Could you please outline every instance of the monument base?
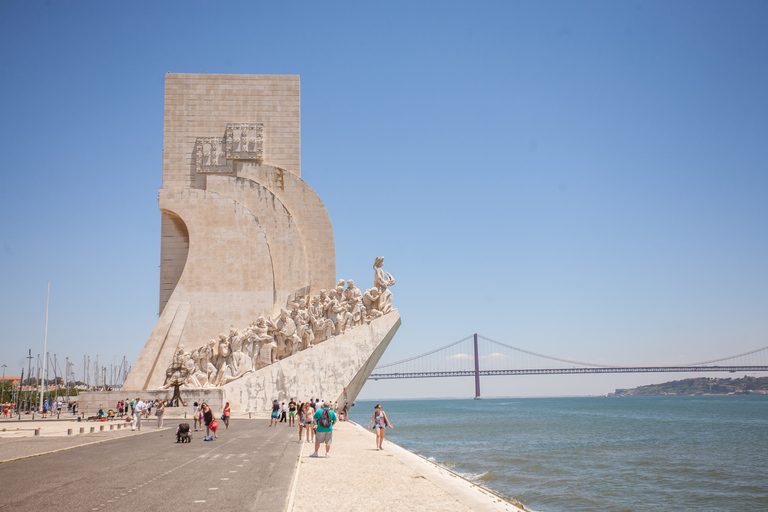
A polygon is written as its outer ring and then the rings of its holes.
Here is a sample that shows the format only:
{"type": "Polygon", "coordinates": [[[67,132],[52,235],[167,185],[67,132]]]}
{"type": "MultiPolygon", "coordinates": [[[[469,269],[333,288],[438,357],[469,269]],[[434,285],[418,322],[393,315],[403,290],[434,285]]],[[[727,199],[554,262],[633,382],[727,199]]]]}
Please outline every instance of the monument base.
{"type": "MultiPolygon", "coordinates": [[[[401,318],[396,309],[385,315],[258,370],[218,388],[196,388],[180,387],[180,394],[189,409],[194,402],[207,402],[216,414],[220,414],[226,402],[230,402],[231,412],[270,412],[272,401],[287,402],[292,398],[301,401],[317,398],[338,402],[339,408],[353,403],[401,324],[401,318]]],[[[110,408],[116,411],[117,401],[140,398],[145,401],[172,400],[174,389],[170,388],[154,390],[126,390],[81,393],[78,398],[79,410],[87,416],[95,415],[101,407],[106,414],[110,408]]]]}
{"type": "Polygon", "coordinates": [[[287,402],[292,398],[301,401],[317,398],[337,402],[340,409],[345,403],[352,404],[401,324],[401,318],[396,309],[387,314],[316,345],[240,378],[221,387],[224,392],[224,400],[229,402],[233,412],[262,412],[271,410],[272,401],[287,402]]]}

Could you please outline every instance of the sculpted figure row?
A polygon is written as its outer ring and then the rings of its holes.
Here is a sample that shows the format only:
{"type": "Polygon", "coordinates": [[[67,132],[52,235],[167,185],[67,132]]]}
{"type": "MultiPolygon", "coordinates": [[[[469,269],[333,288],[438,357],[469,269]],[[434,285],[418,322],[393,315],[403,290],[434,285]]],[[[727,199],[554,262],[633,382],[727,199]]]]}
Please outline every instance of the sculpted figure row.
{"type": "Polygon", "coordinates": [[[194,387],[218,387],[279,360],[311,347],[330,338],[388,313],[392,310],[392,292],[388,289],[395,284],[395,279],[382,269],[383,256],[374,261],[374,286],[363,293],[357,288],[352,280],[339,280],[336,287],[328,291],[323,289],[315,297],[301,296],[292,301],[273,319],[261,316],[249,326],[241,330],[231,327],[229,334],[220,334],[218,340],[212,339],[206,344],[191,352],[187,352],[183,346],[179,347],[172,363],[166,371],[166,381],[163,388],[179,385],[194,387]]]}

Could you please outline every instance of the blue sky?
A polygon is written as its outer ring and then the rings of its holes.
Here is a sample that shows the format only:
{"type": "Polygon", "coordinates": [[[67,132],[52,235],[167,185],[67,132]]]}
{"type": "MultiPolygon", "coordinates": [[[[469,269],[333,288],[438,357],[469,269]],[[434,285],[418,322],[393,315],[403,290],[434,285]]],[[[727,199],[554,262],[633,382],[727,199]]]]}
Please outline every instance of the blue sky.
{"type": "MultiPolygon", "coordinates": [[[[373,3],[259,2],[4,2],[0,2],[0,317],[0,357],[14,375],[26,364],[26,352],[42,353],[47,279],[52,280],[48,348],[61,357],[136,358],[157,319],[160,225],[156,194],[161,184],[164,73],[300,74],[302,99],[302,178],[320,194],[332,219],[336,241],[337,275],[370,287],[373,259],[380,254],[397,281],[392,293],[404,323],[382,361],[398,360],[477,333],[513,345],[562,358],[623,364],[679,364],[731,355],[768,345],[768,6],[765,2],[403,2],[373,3]]],[[[483,383],[487,395],[549,395],[603,393],[619,388],[686,376],[650,375],[488,378],[483,383]]],[[[369,383],[363,397],[472,396],[472,381],[468,379],[369,383]]]]}

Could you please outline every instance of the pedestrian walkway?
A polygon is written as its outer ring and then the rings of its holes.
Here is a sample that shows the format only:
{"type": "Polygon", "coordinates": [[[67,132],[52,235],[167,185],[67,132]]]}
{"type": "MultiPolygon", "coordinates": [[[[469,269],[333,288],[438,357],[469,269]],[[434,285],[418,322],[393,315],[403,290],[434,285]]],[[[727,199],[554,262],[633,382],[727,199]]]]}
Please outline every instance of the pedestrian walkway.
{"type": "Polygon", "coordinates": [[[314,444],[304,443],[287,512],[315,512],[318,504],[318,496],[322,496],[323,508],[336,511],[352,511],[385,508],[389,510],[459,512],[473,511],[502,512],[522,512],[523,508],[514,505],[493,493],[462,478],[458,475],[388,441],[384,443],[382,451],[376,450],[374,434],[351,422],[338,422],[335,426],[330,458],[324,458],[324,444],[320,447],[318,459],[308,457],[314,450],[314,444]]]}
{"type": "MultiPolygon", "coordinates": [[[[129,436],[58,451],[37,457],[28,457],[0,464],[0,479],[5,489],[13,489],[0,502],[0,511],[27,512],[50,509],[122,512],[149,510],[156,512],[174,512],[180,510],[273,510],[279,512],[284,510],[289,496],[300,445],[294,437],[295,430],[268,428],[268,419],[256,420],[232,420],[229,430],[219,430],[219,440],[204,443],[201,433],[194,433],[192,443],[175,443],[174,427],[161,430],[142,428],[142,433],[127,431],[129,436]]],[[[41,446],[51,442],[75,442],[90,436],[21,438],[17,441],[37,443],[41,446]]]]}

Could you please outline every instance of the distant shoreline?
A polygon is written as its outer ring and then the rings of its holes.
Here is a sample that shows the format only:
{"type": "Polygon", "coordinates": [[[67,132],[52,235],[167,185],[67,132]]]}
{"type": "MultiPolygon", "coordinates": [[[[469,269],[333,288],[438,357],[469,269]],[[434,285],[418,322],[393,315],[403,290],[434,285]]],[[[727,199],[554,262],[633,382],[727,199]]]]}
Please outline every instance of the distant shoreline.
{"type": "Polygon", "coordinates": [[[630,389],[618,389],[607,396],[722,396],[768,395],[768,377],[755,377],[745,376],[741,378],[693,378],[653,385],[641,386],[630,389]]]}

